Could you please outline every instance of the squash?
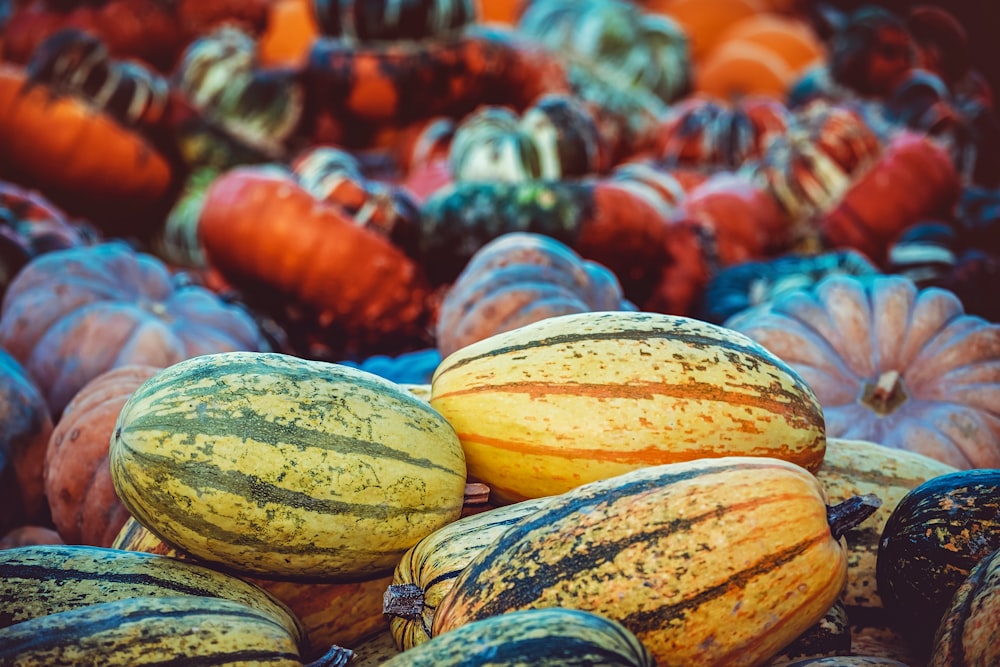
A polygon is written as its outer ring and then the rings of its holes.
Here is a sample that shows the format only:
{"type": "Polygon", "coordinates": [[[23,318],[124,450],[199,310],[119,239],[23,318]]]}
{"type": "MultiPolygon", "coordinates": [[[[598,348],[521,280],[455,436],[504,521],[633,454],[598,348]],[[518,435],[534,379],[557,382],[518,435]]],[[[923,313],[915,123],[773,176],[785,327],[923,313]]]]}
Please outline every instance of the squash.
{"type": "Polygon", "coordinates": [[[816,471],[826,450],[823,417],[819,405],[801,378],[763,348],[735,332],[687,318],[651,313],[625,311],[584,313],[550,318],[470,344],[443,360],[432,378],[431,404],[454,426],[463,444],[470,475],[490,485],[495,498],[511,501],[557,494],[583,484],[645,466],[709,457],[748,455],[781,457],[816,471]]]}
{"type": "Polygon", "coordinates": [[[432,629],[435,639],[478,620],[523,609],[567,607],[604,615],[630,629],[662,665],[743,663],[761,665],[823,616],[835,602],[846,579],[846,554],[839,539],[845,527],[862,520],[879,504],[876,498],[858,498],[828,510],[822,488],[813,475],[794,463],[765,457],[721,457],[646,467],[579,487],[547,501],[546,506],[508,529],[468,565],[439,606],[432,629]]]}
{"type": "Polygon", "coordinates": [[[882,532],[892,513],[903,497],[916,487],[930,480],[957,471],[954,467],[926,456],[900,449],[891,448],[870,442],[829,437],[822,465],[816,473],[831,503],[841,502],[857,495],[876,494],[883,503],[867,522],[846,532],[844,536],[847,547],[848,569],[847,583],[841,597],[851,618],[857,624],[888,623],[881,611],[883,606],[877,587],[876,563],[882,532]]]}
{"type": "Polygon", "coordinates": [[[290,303],[310,311],[309,321],[328,325],[346,340],[330,342],[335,347],[342,345],[377,352],[401,341],[422,340],[428,311],[426,302],[429,292],[421,267],[381,233],[360,226],[335,206],[319,201],[290,175],[272,167],[239,167],[220,176],[208,187],[198,225],[198,237],[210,265],[237,288],[255,295],[255,301],[274,301],[287,308],[290,303]]]}
{"type": "Polygon", "coordinates": [[[586,611],[556,607],[554,608],[517,610],[473,622],[434,638],[387,661],[382,667],[433,667],[463,664],[475,665],[486,664],[502,667],[515,667],[521,665],[585,667],[604,664],[609,667],[653,667],[655,663],[648,649],[628,630],[605,616],[586,611]]]}
{"type": "Polygon", "coordinates": [[[811,287],[827,275],[843,273],[856,276],[868,276],[881,273],[867,258],[853,250],[827,251],[818,255],[791,253],[768,259],[743,262],[723,268],[711,278],[702,295],[697,312],[698,317],[707,321],[720,324],[743,310],[765,303],[792,289],[811,287]]]}
{"type": "Polygon", "coordinates": [[[64,543],[58,532],[47,526],[37,525],[22,525],[9,530],[0,537],[0,549],[11,549],[26,546],[56,544],[64,543]]]}
{"type": "Polygon", "coordinates": [[[875,276],[869,279],[838,275],[826,277],[811,289],[789,292],[767,305],[747,310],[727,320],[726,325],[747,335],[789,364],[804,378],[822,404],[828,436],[865,440],[921,453],[959,468],[1000,467],[1000,326],[964,313],[961,303],[952,293],[936,288],[918,290],[912,281],[898,276],[875,276]]]}
{"type": "Polygon", "coordinates": [[[108,458],[110,443],[119,411],[137,388],[161,369],[153,366],[127,365],[114,368],[94,378],[77,393],[67,406],[52,433],[45,456],[44,478],[46,495],[53,523],[65,543],[109,547],[130,514],[118,499],[113,486],[108,458]]]}
{"type": "Polygon", "coordinates": [[[171,365],[143,384],[121,409],[111,444],[111,473],[118,496],[137,520],[171,545],[208,562],[255,576],[294,580],[340,580],[368,578],[390,573],[404,552],[429,533],[460,517],[466,481],[465,459],[455,431],[439,413],[406,390],[375,375],[344,366],[270,353],[232,352],[197,357],[171,365]]]}
{"type": "Polygon", "coordinates": [[[977,469],[960,471],[936,477],[914,488],[899,502],[883,529],[877,558],[877,577],[880,594],[893,626],[907,639],[922,657],[931,653],[935,633],[956,592],[975,565],[1000,547],[1000,469],[977,469]]]}
{"type": "Polygon", "coordinates": [[[389,619],[389,627],[399,650],[407,650],[430,639],[435,614],[438,606],[462,571],[477,555],[513,525],[544,506],[545,502],[543,498],[524,501],[464,517],[433,532],[407,551],[396,566],[390,587],[385,591],[383,611],[389,619]]]}
{"type": "Polygon", "coordinates": [[[902,130],[891,139],[876,163],[850,186],[836,206],[824,214],[818,222],[820,234],[827,247],[851,247],[880,264],[884,262],[889,244],[907,227],[921,220],[947,214],[958,202],[961,189],[961,179],[953,161],[944,147],[928,136],[902,130]]]}
{"type": "Polygon", "coordinates": [[[1000,663],[1000,648],[996,641],[1000,628],[1000,548],[980,560],[970,571],[968,575],[958,588],[935,634],[933,643],[934,648],[928,667],[958,667],[966,665],[992,665],[1000,663]]]}
{"type": "MultiPolygon", "coordinates": [[[[382,615],[383,593],[392,580],[392,575],[382,575],[357,581],[339,582],[288,581],[243,575],[242,579],[261,588],[285,605],[300,622],[310,648],[309,655],[316,657],[331,645],[336,645],[351,648],[373,636],[389,629],[388,619],[382,615]]],[[[188,553],[172,547],[130,516],[112,543],[112,548],[137,552],[164,555],[206,566],[211,565],[188,553]]]]}
{"type": "Polygon", "coordinates": [[[258,325],[243,307],[229,304],[205,288],[191,283],[181,274],[171,274],[167,266],[153,256],[136,251],[121,240],[48,253],[35,259],[20,272],[8,289],[0,316],[0,344],[25,367],[45,398],[56,420],[72,397],[88,382],[113,367],[130,364],[141,364],[162,367],[192,356],[223,351],[268,349],[268,345],[258,325]]]}
{"type": "Polygon", "coordinates": [[[23,366],[5,350],[0,349],[0,535],[20,525],[48,522],[44,483],[44,463],[48,441],[53,429],[52,417],[42,394],[23,366]]]}
{"type": "Polygon", "coordinates": [[[820,619],[765,663],[763,667],[786,667],[790,663],[803,659],[834,656],[849,652],[851,648],[851,630],[847,611],[844,605],[838,599],[820,619]]]}
{"type": "Polygon", "coordinates": [[[0,164],[0,179],[15,181],[20,185],[41,190],[52,201],[70,214],[91,218],[95,225],[107,232],[140,236],[149,232],[149,221],[155,220],[158,212],[165,212],[173,185],[174,169],[166,157],[135,129],[125,127],[105,113],[74,97],[55,97],[43,86],[28,87],[26,70],[11,63],[2,63],[0,67],[0,114],[5,120],[0,126],[0,151],[5,157],[0,164]]]}
{"type": "Polygon", "coordinates": [[[437,347],[443,357],[473,342],[552,316],[591,311],[628,310],[634,308],[623,296],[617,279],[609,270],[597,263],[582,258],[560,241],[544,235],[524,232],[511,232],[489,242],[476,253],[443,297],[436,325],[437,347]]]}

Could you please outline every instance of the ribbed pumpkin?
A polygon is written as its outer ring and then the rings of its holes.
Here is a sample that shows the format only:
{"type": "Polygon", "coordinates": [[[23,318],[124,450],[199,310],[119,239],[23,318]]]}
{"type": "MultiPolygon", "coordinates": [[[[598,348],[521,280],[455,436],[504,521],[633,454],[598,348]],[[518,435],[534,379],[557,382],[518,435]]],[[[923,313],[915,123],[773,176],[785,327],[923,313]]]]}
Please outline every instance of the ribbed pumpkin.
{"type": "Polygon", "coordinates": [[[0,348],[0,534],[22,524],[45,521],[45,494],[43,482],[44,459],[53,425],[49,410],[43,396],[21,364],[4,350],[0,348]]]}
{"type": "Polygon", "coordinates": [[[257,323],[243,308],[228,304],[206,289],[169,272],[168,267],[153,256],[135,251],[122,241],[47,253],[33,260],[19,274],[6,293],[0,318],[0,344],[22,363],[47,400],[52,416],[57,417],[72,397],[89,381],[112,367],[130,364],[143,364],[162,367],[192,356],[223,351],[268,349],[257,323]]]}
{"type": "Polygon", "coordinates": [[[489,336],[553,316],[592,311],[628,310],[631,306],[623,297],[617,278],[602,265],[582,258],[566,245],[548,236],[524,232],[504,235],[482,247],[473,257],[447,292],[441,304],[436,329],[437,348],[444,357],[460,348],[489,336]]]}
{"type": "Polygon", "coordinates": [[[110,369],[90,381],[70,401],[52,432],[45,458],[44,480],[46,494],[53,522],[65,543],[109,547],[130,514],[121,503],[113,487],[109,462],[109,446],[119,412],[134,390],[161,369],[153,366],[127,365],[110,369]]]}
{"type": "Polygon", "coordinates": [[[465,568],[439,607],[432,629],[436,638],[472,622],[514,610],[563,606],[594,612],[618,621],[637,635],[661,665],[761,664],[822,617],[837,599],[846,577],[846,556],[839,538],[846,526],[863,520],[878,501],[857,499],[829,510],[820,484],[810,472],[789,462],[763,457],[726,457],[647,467],[583,486],[558,496],[502,534],[465,568]]]}
{"type": "Polygon", "coordinates": [[[466,480],[465,458],[454,429],[439,413],[407,390],[373,374],[340,365],[272,353],[230,352],[197,357],[171,365],[143,384],[121,409],[111,443],[111,470],[116,492],[134,517],[169,544],[209,562],[250,575],[293,580],[355,580],[390,573],[403,553],[426,535],[461,516],[466,480]]]}
{"type": "Polygon", "coordinates": [[[802,375],[822,404],[828,436],[871,441],[924,454],[960,468],[1000,466],[1000,326],[964,313],[961,302],[952,293],[936,288],[920,290],[908,279],[896,276],[876,276],[866,279],[841,275],[827,277],[810,290],[797,290],[781,296],[768,305],[743,311],[726,322],[726,326],[742,332],[774,353],[802,375]]]}

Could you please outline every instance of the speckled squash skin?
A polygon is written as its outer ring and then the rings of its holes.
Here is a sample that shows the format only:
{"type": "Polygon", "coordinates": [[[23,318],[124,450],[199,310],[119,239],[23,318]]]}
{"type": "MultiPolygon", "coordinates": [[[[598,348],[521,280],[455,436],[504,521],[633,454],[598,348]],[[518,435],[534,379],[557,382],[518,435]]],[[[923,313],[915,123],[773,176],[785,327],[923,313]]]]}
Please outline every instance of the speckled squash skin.
{"type": "Polygon", "coordinates": [[[465,459],[457,436],[448,422],[425,402],[386,379],[346,366],[269,353],[233,352],[199,357],[167,368],[142,385],[122,408],[111,444],[111,470],[117,494],[136,519],[167,542],[209,562],[256,576],[302,580],[360,579],[390,573],[402,554],[428,533],[460,517],[466,481],[465,459]]]}
{"type": "Polygon", "coordinates": [[[492,487],[493,498],[507,502],[558,494],[582,484],[645,466],[719,456],[769,456],[788,460],[811,470],[819,468],[825,448],[824,417],[808,386],[776,356],[735,332],[689,318],[652,313],[623,311],[582,313],[548,318],[464,347],[440,362],[432,381],[431,405],[448,419],[462,440],[471,475],[492,487]]]}
{"type": "Polygon", "coordinates": [[[607,616],[576,609],[558,607],[543,609],[522,609],[482,619],[440,635],[389,660],[383,667],[437,667],[441,665],[473,665],[488,664],[497,667],[516,667],[522,665],[534,665],[540,667],[587,667],[593,665],[606,665],[610,667],[653,667],[656,663],[647,648],[634,634],[607,616]]]}
{"type": "Polygon", "coordinates": [[[545,507],[512,527],[468,565],[439,607],[432,629],[436,637],[479,619],[520,609],[566,606],[595,612],[621,622],[649,648],[661,666],[701,664],[760,665],[787,645],[825,614],[836,600],[846,579],[846,554],[840,541],[832,535],[823,489],[811,473],[789,462],[769,458],[726,457],[647,467],[581,487],[550,499],[545,507]]]}
{"type": "Polygon", "coordinates": [[[936,477],[915,488],[901,500],[884,526],[877,559],[877,582],[882,600],[893,624],[922,658],[929,655],[933,647],[934,635],[956,592],[975,565],[1000,547],[1000,469],[977,469],[956,472],[936,477]]]}
{"type": "Polygon", "coordinates": [[[963,667],[967,665],[1000,665],[1000,644],[996,641],[1000,633],[1000,548],[980,561],[970,572],[958,589],[935,635],[933,653],[928,667],[963,667]]]}

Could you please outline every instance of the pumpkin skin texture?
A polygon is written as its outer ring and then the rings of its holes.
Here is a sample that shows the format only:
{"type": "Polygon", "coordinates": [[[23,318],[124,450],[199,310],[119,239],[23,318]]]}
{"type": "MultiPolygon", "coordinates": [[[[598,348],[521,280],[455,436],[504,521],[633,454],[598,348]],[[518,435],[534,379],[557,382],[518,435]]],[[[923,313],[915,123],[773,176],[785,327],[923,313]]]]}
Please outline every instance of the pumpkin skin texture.
{"type": "Polygon", "coordinates": [[[1000,548],[978,563],[958,589],[935,635],[935,647],[928,667],[959,667],[963,665],[1000,665],[1000,644],[996,640],[1000,632],[1000,548]]]}
{"type": "Polygon", "coordinates": [[[437,346],[443,358],[464,346],[495,334],[552,316],[591,311],[629,310],[631,305],[624,298],[617,278],[602,265],[582,258],[566,245],[550,237],[531,233],[508,233],[483,246],[473,257],[443,299],[436,327],[437,346]]]}
{"type": "Polygon", "coordinates": [[[1000,547],[1000,469],[976,469],[938,476],[913,489],[899,502],[883,529],[878,552],[877,573],[879,590],[893,625],[923,658],[933,649],[932,639],[956,592],[976,565],[1000,547]]]}
{"type": "Polygon", "coordinates": [[[95,378],[82,388],[68,404],[52,433],[46,454],[44,476],[46,494],[53,522],[65,543],[109,547],[130,515],[118,498],[112,483],[108,458],[110,441],[118,413],[134,391],[160,369],[154,366],[128,365],[111,369],[95,378]]]}
{"type": "Polygon", "coordinates": [[[823,279],[812,289],[789,292],[766,305],[744,311],[726,321],[726,326],[748,335],[794,368],[812,388],[823,407],[828,436],[869,441],[921,453],[959,468],[1000,467],[1000,326],[964,313],[961,302],[950,292],[936,288],[919,290],[911,280],[896,276],[876,276],[865,279],[837,274],[823,279]]]}
{"type": "Polygon", "coordinates": [[[46,402],[26,371],[10,354],[0,348],[0,485],[0,533],[5,533],[14,527],[44,518],[45,502],[43,483],[43,464],[47,445],[53,426],[46,402]]]}
{"type": "Polygon", "coordinates": [[[91,379],[115,366],[142,364],[164,367],[196,355],[227,351],[267,349],[267,344],[257,324],[243,308],[226,303],[204,287],[186,283],[181,275],[171,275],[166,265],[152,255],[136,252],[123,242],[114,241],[94,246],[51,252],[32,261],[20,272],[6,293],[0,318],[0,344],[24,365],[45,397],[53,417],[58,417],[71,398],[91,379]]]}

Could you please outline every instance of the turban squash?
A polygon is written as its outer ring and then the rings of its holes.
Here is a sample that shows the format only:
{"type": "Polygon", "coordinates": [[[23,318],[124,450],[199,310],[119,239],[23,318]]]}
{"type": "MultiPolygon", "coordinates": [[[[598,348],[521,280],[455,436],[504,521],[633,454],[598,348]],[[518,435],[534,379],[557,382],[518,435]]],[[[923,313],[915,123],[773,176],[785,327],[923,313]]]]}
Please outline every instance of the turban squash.
{"type": "Polygon", "coordinates": [[[756,340],[799,372],[822,403],[828,436],[869,441],[926,455],[962,469],[1000,467],[1000,326],[964,312],[961,302],[952,292],[938,288],[918,289],[911,280],[898,276],[857,277],[837,275],[825,278],[809,290],[797,290],[781,295],[769,304],[746,310],[727,320],[726,325],[756,340]]]}

